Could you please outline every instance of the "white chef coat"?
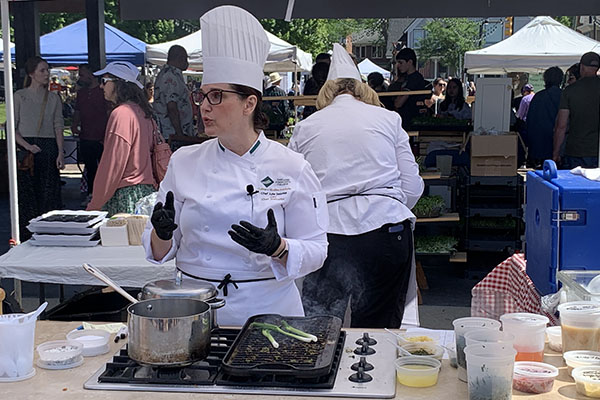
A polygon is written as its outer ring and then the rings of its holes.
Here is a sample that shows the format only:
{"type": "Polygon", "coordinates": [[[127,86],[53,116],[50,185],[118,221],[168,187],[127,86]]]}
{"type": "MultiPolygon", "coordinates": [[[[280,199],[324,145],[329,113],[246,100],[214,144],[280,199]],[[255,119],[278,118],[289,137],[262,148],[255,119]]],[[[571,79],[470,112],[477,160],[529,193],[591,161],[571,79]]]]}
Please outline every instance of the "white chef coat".
{"type": "Polygon", "coordinates": [[[226,306],[217,312],[219,323],[225,325],[243,325],[249,316],[265,313],[299,316],[304,315],[299,293],[294,280],[320,268],[326,258],[327,248],[326,234],[328,219],[325,197],[318,180],[308,163],[298,154],[289,150],[279,143],[269,140],[261,132],[257,140],[246,154],[240,156],[223,147],[218,140],[211,140],[198,145],[183,147],[172,155],[165,178],[161,183],[157,201],[164,201],[168,191],[174,192],[175,221],[178,227],[174,232],[172,247],[162,260],[153,260],[150,241],[152,225],[148,224],[143,236],[147,259],[154,263],[163,263],[175,257],[178,268],[195,276],[220,281],[228,273],[234,281],[270,277],[277,278],[258,282],[239,283],[237,289],[229,284],[226,306]],[[242,219],[262,228],[267,225],[267,212],[270,207],[274,211],[280,236],[286,239],[289,246],[287,265],[283,266],[268,256],[251,252],[231,239],[227,232],[242,219]],[[249,184],[258,192],[251,196],[246,192],[249,184]]]}
{"type": "MultiPolygon", "coordinates": [[[[354,235],[371,231],[389,223],[397,223],[409,219],[414,227],[416,218],[411,211],[423,192],[424,184],[410,147],[408,135],[402,127],[402,121],[397,113],[359,101],[350,94],[337,95],[331,104],[297,124],[288,147],[303,154],[317,175],[327,196],[330,221],[328,232],[333,234],[354,235]],[[345,198],[350,194],[365,194],[345,198]],[[329,202],[339,198],[345,199],[329,202]]],[[[402,327],[419,326],[415,262],[413,257],[402,327]]]]}
{"type": "Polygon", "coordinates": [[[347,93],[336,97],[331,104],[297,124],[288,147],[304,155],[317,175],[327,196],[330,223],[328,233],[354,235],[371,231],[389,223],[397,223],[409,219],[414,223],[416,219],[411,210],[423,192],[424,185],[410,147],[408,135],[401,126],[401,118],[397,113],[362,102],[347,93]],[[365,194],[333,202],[330,201],[352,194],[365,194]]]}

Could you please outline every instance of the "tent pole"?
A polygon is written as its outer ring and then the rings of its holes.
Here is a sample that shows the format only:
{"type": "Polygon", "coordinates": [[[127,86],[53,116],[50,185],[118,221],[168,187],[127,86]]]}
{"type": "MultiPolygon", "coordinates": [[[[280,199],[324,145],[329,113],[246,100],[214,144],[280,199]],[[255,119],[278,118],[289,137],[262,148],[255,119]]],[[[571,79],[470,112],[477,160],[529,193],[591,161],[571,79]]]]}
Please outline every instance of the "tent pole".
{"type": "Polygon", "coordinates": [[[20,243],[19,228],[19,219],[17,182],[15,133],[14,118],[12,69],[10,51],[10,31],[9,8],[9,0],[1,0],[1,6],[2,30],[4,50],[4,72],[5,90],[6,112],[6,132],[8,163],[9,186],[11,217],[11,236],[18,244],[20,243]]]}
{"type": "MultiPolygon", "coordinates": [[[[297,56],[297,46],[294,46],[294,64],[293,81],[293,85],[292,87],[297,89],[293,92],[297,93],[294,95],[299,95],[299,91],[300,89],[299,85],[296,84],[297,74],[297,67],[298,63],[297,56]]],[[[294,124],[295,126],[298,122],[298,109],[297,102],[294,102],[294,124]]]]}

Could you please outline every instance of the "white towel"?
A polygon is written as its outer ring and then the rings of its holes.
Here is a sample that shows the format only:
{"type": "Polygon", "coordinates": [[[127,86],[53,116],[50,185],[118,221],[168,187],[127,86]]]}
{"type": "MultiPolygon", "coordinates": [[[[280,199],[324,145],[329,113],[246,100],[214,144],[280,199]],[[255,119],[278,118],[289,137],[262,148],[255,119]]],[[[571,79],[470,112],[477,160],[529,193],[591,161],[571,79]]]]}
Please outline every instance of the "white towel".
{"type": "Polygon", "coordinates": [[[600,168],[583,168],[579,166],[569,171],[573,174],[577,175],[581,175],[590,180],[599,181],[600,181],[600,168]]]}

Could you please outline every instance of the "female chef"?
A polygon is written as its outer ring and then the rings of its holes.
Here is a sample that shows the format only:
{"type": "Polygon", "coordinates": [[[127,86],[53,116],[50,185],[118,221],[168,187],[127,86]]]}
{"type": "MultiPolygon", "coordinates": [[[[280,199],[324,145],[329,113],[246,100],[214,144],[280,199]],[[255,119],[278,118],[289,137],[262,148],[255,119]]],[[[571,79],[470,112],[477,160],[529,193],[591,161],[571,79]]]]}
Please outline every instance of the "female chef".
{"type": "Polygon", "coordinates": [[[219,322],[225,325],[242,325],[253,314],[272,313],[296,316],[304,316],[301,299],[294,280],[320,268],[326,256],[327,246],[326,233],[328,218],[325,198],[316,175],[302,156],[265,137],[261,130],[266,118],[260,113],[263,67],[269,48],[269,41],[259,22],[245,10],[232,6],[220,6],[206,13],[201,19],[204,72],[199,101],[206,133],[217,139],[179,149],[171,158],[167,173],[160,186],[157,204],[143,238],[148,261],[162,263],[176,257],[176,266],[187,278],[214,282],[226,299],[226,306],[219,310],[219,322]]]}
{"type": "MultiPolygon", "coordinates": [[[[416,305],[416,282],[414,277],[412,229],[416,218],[410,211],[423,192],[423,182],[410,147],[407,133],[402,129],[401,118],[395,113],[382,108],[376,93],[361,80],[358,70],[344,48],[335,43],[328,79],[317,97],[317,112],[296,126],[289,147],[305,156],[319,178],[327,197],[330,221],[328,233],[329,253],[323,268],[305,277],[302,296],[307,315],[332,314],[343,318],[349,301],[351,301],[351,327],[399,327],[404,317],[405,303],[416,305]]],[[[409,322],[417,324],[416,307],[409,322]]]]}

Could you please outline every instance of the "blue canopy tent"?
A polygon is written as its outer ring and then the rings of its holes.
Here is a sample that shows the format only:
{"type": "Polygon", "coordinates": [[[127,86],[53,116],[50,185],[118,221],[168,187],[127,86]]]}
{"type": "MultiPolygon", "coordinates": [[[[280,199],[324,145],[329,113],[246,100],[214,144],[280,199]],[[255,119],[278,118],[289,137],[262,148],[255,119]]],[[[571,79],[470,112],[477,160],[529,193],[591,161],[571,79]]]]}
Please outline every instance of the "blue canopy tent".
{"type": "MultiPolygon", "coordinates": [[[[45,59],[52,65],[76,65],[88,62],[87,39],[87,22],[85,18],[70,25],[40,37],[40,48],[41,56],[45,59]]],[[[106,59],[107,63],[114,61],[128,61],[137,66],[142,66],[145,62],[146,43],[127,34],[105,23],[105,37],[106,59]]],[[[14,60],[14,47],[11,51],[13,60],[14,60]]]]}

